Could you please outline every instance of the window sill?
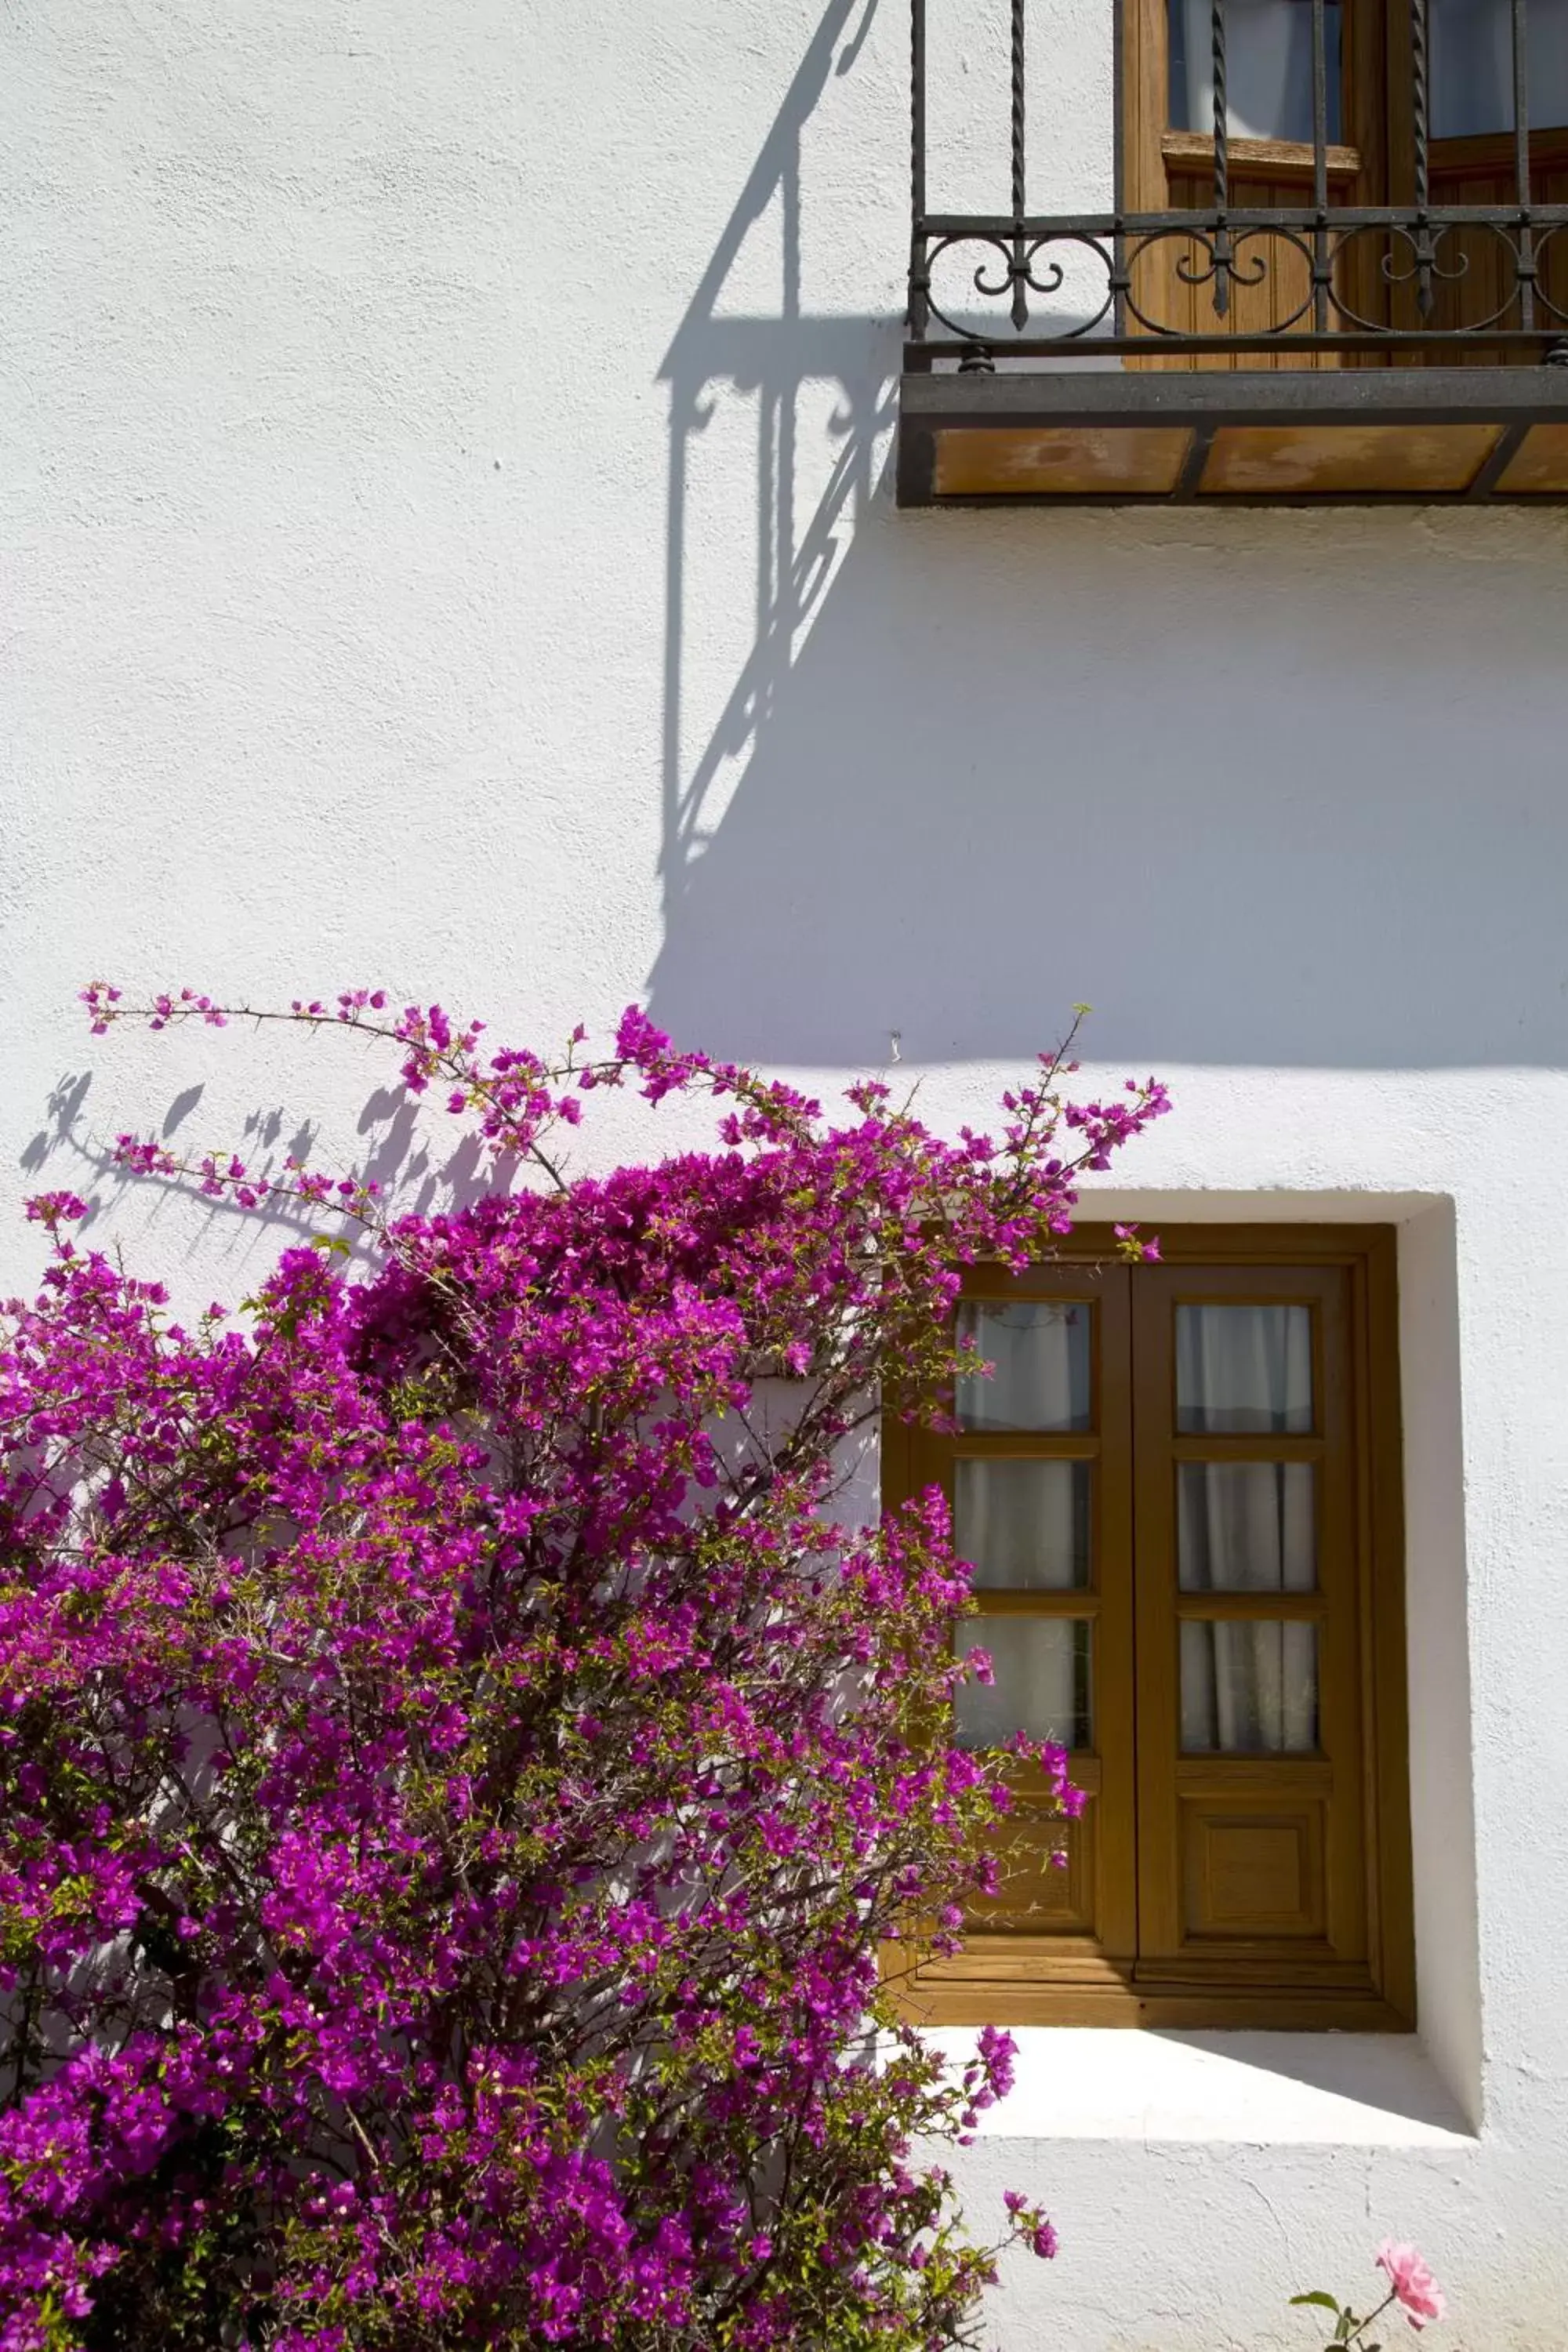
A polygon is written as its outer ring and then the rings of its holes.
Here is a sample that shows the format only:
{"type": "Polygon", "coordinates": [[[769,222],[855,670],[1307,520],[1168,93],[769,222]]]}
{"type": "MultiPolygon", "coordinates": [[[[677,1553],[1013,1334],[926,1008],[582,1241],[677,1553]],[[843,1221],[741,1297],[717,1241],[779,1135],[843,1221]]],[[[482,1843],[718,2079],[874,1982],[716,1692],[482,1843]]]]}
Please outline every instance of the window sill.
{"type": "MultiPolygon", "coordinates": [[[[1316,163],[1312,145],[1277,139],[1233,138],[1226,144],[1232,175],[1266,175],[1269,178],[1311,181],[1316,163]]],[[[1214,141],[1211,134],[1169,130],[1161,138],[1162,153],[1169,171],[1214,172],[1214,141]]],[[[1325,149],[1327,173],[1331,182],[1353,180],[1362,169],[1362,157],[1357,148],[1334,143],[1325,149]]]]}
{"type": "MultiPolygon", "coordinates": [[[[1478,2146],[1477,2138],[1415,2036],[1255,2031],[1186,2032],[1018,2026],[1015,2090],[981,2120],[983,2137],[1144,2142],[1428,2147],[1452,2152],[1478,2146]]],[[[973,2052],[973,2030],[929,2029],[929,2039],[958,2063],[973,2052]]]]}

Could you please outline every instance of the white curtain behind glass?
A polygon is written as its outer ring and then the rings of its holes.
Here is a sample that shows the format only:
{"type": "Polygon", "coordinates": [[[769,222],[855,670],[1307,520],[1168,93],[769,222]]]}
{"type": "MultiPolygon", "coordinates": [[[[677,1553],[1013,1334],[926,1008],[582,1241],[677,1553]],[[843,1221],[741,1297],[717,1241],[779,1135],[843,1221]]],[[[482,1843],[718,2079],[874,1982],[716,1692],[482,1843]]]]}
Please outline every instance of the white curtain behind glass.
{"type": "Polygon", "coordinates": [[[966,1428],[1069,1431],[1089,1426],[1089,1308],[1081,1303],[1032,1302],[964,1302],[958,1316],[960,1339],[973,1344],[992,1370],[991,1376],[965,1375],[957,1382],[957,1412],[966,1428]]]}
{"type": "Polygon", "coordinates": [[[976,1586],[1006,1589],[1065,1589],[1088,1583],[1088,1465],[1072,1462],[961,1459],[954,1467],[954,1543],[960,1557],[974,1564],[976,1586]]]}
{"type": "MultiPolygon", "coordinates": [[[[1305,1591],[1316,1586],[1313,1469],[1309,1464],[1183,1465],[1178,1471],[1178,1565],[1183,1591],[1305,1591]]],[[[1182,1633],[1183,1746],[1187,1748],[1250,1751],[1310,1749],[1316,1742],[1315,1636],[1310,1624],[1187,1622],[1182,1633]]]]}
{"type": "MultiPolygon", "coordinates": [[[[1305,143],[1313,138],[1311,6],[1309,0],[1226,0],[1226,121],[1231,137],[1279,138],[1305,143]]],[[[1173,0],[1173,47],[1180,59],[1183,88],[1173,89],[1173,113],[1179,126],[1205,132],[1213,128],[1212,0],[1173,0]]],[[[1326,56],[1329,87],[1329,139],[1339,139],[1339,7],[1331,4],[1326,11],[1326,56]]]]}
{"type": "MultiPolygon", "coordinates": [[[[1509,0],[1430,0],[1431,133],[1436,139],[1510,130],[1514,122],[1511,13],[1509,0]]],[[[1533,128],[1568,125],[1568,0],[1528,0],[1527,39],[1529,119],[1533,128]]]]}
{"type": "Polygon", "coordinates": [[[1183,1463],[1178,1469],[1178,1579],[1184,1591],[1311,1591],[1315,1586],[1314,1470],[1310,1463],[1183,1463]]]}
{"type": "Polygon", "coordinates": [[[1092,1742],[1092,1713],[1090,1700],[1091,1627],[1083,1620],[990,1615],[962,1621],[956,1629],[956,1650],[961,1657],[978,1646],[990,1654],[994,1676],[992,1685],[963,1684],[955,1692],[955,1729],[958,1744],[964,1747],[1001,1746],[1018,1730],[1072,1748],[1088,1748],[1092,1742]]]}
{"type": "MultiPolygon", "coordinates": [[[[1313,1473],[1310,1465],[1262,1464],[1181,1465],[1177,1488],[1178,1579],[1184,1591],[1310,1591],[1316,1583],[1313,1473]]],[[[1310,1309],[1292,1305],[1199,1306],[1176,1308],[1177,1426],[1185,1433],[1302,1433],[1314,1425],[1310,1309]]],[[[1316,1638],[1312,1624],[1187,1622],[1181,1628],[1182,1746],[1194,1750],[1296,1751],[1314,1747],[1317,1734],[1316,1638]]]]}
{"type": "Polygon", "coordinates": [[[1317,1745],[1316,1628],[1309,1622],[1203,1623],[1186,1621],[1181,1630],[1182,1747],[1188,1751],[1300,1752],[1317,1745]]]}
{"type": "Polygon", "coordinates": [[[1313,1426],[1310,1309],[1301,1305],[1229,1306],[1184,1305],[1176,1309],[1176,1357],[1178,1427],[1183,1433],[1308,1433],[1313,1426]]]}

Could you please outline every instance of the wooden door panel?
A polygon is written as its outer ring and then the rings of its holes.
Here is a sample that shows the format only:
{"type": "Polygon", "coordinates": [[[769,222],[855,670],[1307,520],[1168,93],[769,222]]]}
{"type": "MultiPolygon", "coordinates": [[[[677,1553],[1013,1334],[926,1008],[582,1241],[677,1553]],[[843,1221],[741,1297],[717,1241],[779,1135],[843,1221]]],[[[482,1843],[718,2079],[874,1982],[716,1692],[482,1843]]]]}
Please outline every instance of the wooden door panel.
{"type": "MultiPolygon", "coordinates": [[[[1404,331],[1479,330],[1489,318],[1506,329],[1522,326],[1513,261],[1498,236],[1487,227],[1463,226],[1445,231],[1438,240],[1438,257],[1447,275],[1432,278],[1430,308],[1423,314],[1407,240],[1398,240],[1391,321],[1404,331]]],[[[1513,134],[1506,131],[1432,142],[1428,154],[1428,204],[1433,210],[1478,205],[1508,214],[1521,205],[1513,134]]],[[[1388,11],[1389,203],[1414,207],[1417,195],[1409,12],[1396,7],[1388,11]]],[[[1531,133],[1530,197],[1534,205],[1568,203],[1568,129],[1546,128],[1531,133]]],[[[1396,363],[1458,365],[1539,364],[1541,353],[1534,346],[1513,350],[1479,342],[1395,353],[1396,363]]],[[[1538,260],[1540,288],[1560,312],[1568,334],[1568,235],[1548,236],[1538,260]]],[[[1534,323],[1550,327],[1552,318],[1542,309],[1534,323]]]]}
{"type": "MultiPolygon", "coordinates": [[[[1015,1810],[998,1843],[1005,1851],[1005,1876],[994,1898],[977,1898],[971,1908],[976,1936],[1016,1934],[1098,1939],[1098,1922],[1104,1906],[1100,1895],[1100,1863],[1095,1796],[1088,1796],[1083,1814],[1066,1832],[1053,1807],[1032,1803],[1027,1780],[1022,1776],[1015,1792],[1015,1810]]],[[[1079,1761],[1079,1779],[1091,1777],[1088,1763],[1079,1761]]]]}
{"type": "MultiPolygon", "coordinates": [[[[1356,1421],[1348,1274],[1341,1267],[1172,1265],[1141,1271],[1134,1291],[1134,1417],[1137,1433],[1140,1975],[1180,1979],[1224,1963],[1293,1959],[1300,1969],[1358,1969],[1366,1956],[1365,1850],[1360,1650],[1363,1576],[1353,1466],[1356,1421]],[[1184,1464],[1220,1465],[1310,1465],[1314,1484],[1315,1580],[1310,1591],[1182,1584],[1177,1486],[1184,1464]],[[1314,1624],[1316,1744],[1310,1753],[1210,1744],[1199,1717],[1199,1748],[1184,1748],[1184,1626],[1314,1624]],[[1310,1420],[1263,1430],[1205,1425],[1178,1412],[1175,1329],[1179,1311],[1227,1307],[1293,1310],[1310,1317],[1310,1420]]],[[[1314,1735],[1308,1717],[1293,1746],[1307,1749],[1314,1735]]]]}
{"type": "Polygon", "coordinates": [[[1200,1943],[1209,1951],[1240,1945],[1252,1953],[1261,1945],[1312,1938],[1328,1953],[1325,1882],[1325,1805],[1311,1795],[1291,1800],[1283,1790],[1278,1795],[1184,1799],[1181,1808],[1184,1948],[1200,1943]]]}
{"type": "Polygon", "coordinates": [[[1053,1264],[1014,1276],[1000,1269],[974,1269],[964,1284],[965,1300],[1050,1301],[1080,1307],[1090,1318],[1090,1428],[1057,1433],[1000,1427],[958,1433],[910,1433],[903,1444],[903,1463],[889,1461],[889,1499],[939,1485],[952,1505],[957,1461],[1073,1461],[1090,1465],[1089,1581],[1084,1588],[977,1590],[982,1624],[989,1614],[1001,1631],[1009,1618],[1087,1620],[1091,1626],[1093,1744],[1070,1761],[1074,1781],[1086,1793],[1085,1813],[1067,1828],[1041,1803],[1039,1775],[1026,1766],[1011,1773],[1016,1808],[999,1840],[1004,1875],[995,1895],[974,1902],[963,1952],[923,1969],[922,1982],[932,1987],[984,1986],[1054,1974],[1067,1981],[1125,1981],[1137,1949],[1129,1275],[1124,1265],[1053,1264]],[[1065,1864],[1051,1858],[1065,1846],[1065,1864]]]}
{"type": "MultiPolygon", "coordinates": [[[[1429,325],[1441,331],[1477,330],[1489,322],[1509,330],[1523,325],[1514,253],[1497,232],[1479,225],[1445,230],[1438,245],[1444,273],[1435,279],[1429,325]]],[[[1519,205],[1512,141],[1500,137],[1439,142],[1433,149],[1430,197],[1434,207],[1488,207],[1506,214],[1519,205]]],[[[1554,131],[1531,139],[1531,198],[1536,205],[1568,204],[1568,133],[1554,131]]],[[[1561,315],[1564,337],[1568,339],[1568,230],[1545,236],[1535,257],[1540,293],[1561,315]]],[[[1512,351],[1479,343],[1456,346],[1444,355],[1450,365],[1540,364],[1540,354],[1534,348],[1512,351]]],[[[1552,323],[1547,308],[1538,304],[1536,325],[1552,323]]],[[[1413,292],[1404,290],[1405,314],[1412,314],[1413,292]]]]}

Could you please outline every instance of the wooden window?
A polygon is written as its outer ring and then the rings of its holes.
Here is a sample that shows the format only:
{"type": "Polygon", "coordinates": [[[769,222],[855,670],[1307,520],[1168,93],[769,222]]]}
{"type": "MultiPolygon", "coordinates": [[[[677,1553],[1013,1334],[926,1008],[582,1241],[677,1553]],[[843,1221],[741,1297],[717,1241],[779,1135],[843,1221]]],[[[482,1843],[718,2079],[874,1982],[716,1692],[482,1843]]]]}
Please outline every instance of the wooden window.
{"type": "MultiPolygon", "coordinates": [[[[1122,125],[1130,213],[1205,212],[1215,205],[1210,0],[1123,0],[1122,125]]],[[[1351,209],[1415,204],[1411,0],[1326,0],[1329,206],[1351,209]]],[[[1310,206],[1313,177],[1310,0],[1226,0],[1229,206],[1238,212],[1310,206]]],[[[1510,0],[1427,0],[1430,207],[1517,205],[1510,0]]],[[[1491,228],[1452,228],[1442,238],[1430,315],[1418,314],[1409,242],[1368,233],[1346,238],[1334,261],[1334,289],[1369,325],[1436,331],[1512,323],[1513,270],[1491,228]]],[[[1205,252],[1178,236],[1161,240],[1133,265],[1133,301],[1144,314],[1184,333],[1260,334],[1287,325],[1311,327],[1310,243],[1255,236],[1237,259],[1250,258],[1258,282],[1237,276],[1225,317],[1216,316],[1205,252]]],[[[1568,0],[1528,0],[1531,198],[1537,206],[1568,203],[1568,0]]],[[[1139,357],[1139,367],[1354,367],[1378,363],[1369,351],[1292,352],[1287,345],[1269,352],[1139,357]]],[[[1560,309],[1568,301],[1568,236],[1547,237],[1539,262],[1541,290],[1560,309]]],[[[1440,364],[1498,364],[1496,346],[1433,352],[1440,364]]]]}
{"type": "Polygon", "coordinates": [[[1081,1234],[1071,1255],[1018,1276],[982,1268],[966,1278],[960,1317],[996,1375],[962,1385],[953,1437],[888,1428],[884,1472],[889,1500],[939,1483],[951,1497],[959,1551],[974,1562],[979,1615],[960,1626],[960,1643],[990,1651],[995,1683],[960,1694],[956,1737],[988,1747],[1019,1727],[1068,1744],[1088,1802],[1061,1868],[1049,1861],[1054,1825],[1030,1820],[1031,1775],[1020,1773],[1011,1841],[1022,1847],[996,1898],[975,1906],[963,1952],[921,1972],[913,2005],[936,2021],[1407,2027],[1415,2018],[1405,1727],[1393,1240],[1386,1229],[1199,1229],[1162,1233],[1164,1264],[1129,1268],[1081,1234]]]}

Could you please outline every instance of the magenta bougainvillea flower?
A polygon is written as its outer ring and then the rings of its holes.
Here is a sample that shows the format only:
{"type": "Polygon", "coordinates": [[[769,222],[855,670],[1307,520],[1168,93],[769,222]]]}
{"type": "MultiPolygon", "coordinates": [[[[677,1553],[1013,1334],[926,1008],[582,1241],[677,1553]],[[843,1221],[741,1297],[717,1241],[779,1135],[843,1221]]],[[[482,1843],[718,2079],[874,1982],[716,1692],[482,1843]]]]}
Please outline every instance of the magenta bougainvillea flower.
{"type": "MultiPolygon", "coordinates": [[[[361,1177],[121,1139],[121,1163],[300,1227],[246,1308],[179,1322],[161,1290],[75,1238],[87,1204],[61,1191],[32,1204],[55,1252],[37,1301],[6,1310],[0,1359],[0,2352],[416,2352],[572,2345],[633,2352],[944,2347],[964,2340],[996,2249],[967,2235],[933,2146],[968,2133],[1009,2083],[1012,2044],[990,2032],[956,2080],[908,2024],[900,1972],[952,1940],[965,1904],[1005,1866],[1008,1759],[951,1745],[952,1624],[968,1597],[939,1495],[869,1528],[843,1507],[845,1469],[879,1409],[941,1417],[960,1361],[951,1332],[957,1265],[984,1255],[1019,1265],[1068,1228],[1078,1170],[1101,1166],[1165,1106],[1152,1081],[1106,1103],[1070,1104],[1059,1057],[1004,1098],[998,1134],[940,1139],[872,1082],[835,1119],[794,1091],[675,1049],[634,1010],[607,1054],[485,1051],[480,1028],[361,989],[275,1016],[387,1039],[409,1087],[474,1123],[495,1160],[494,1189],[460,1213],[396,1218],[361,1177]],[[714,1097],[716,1146],[604,1174],[570,1174],[561,1155],[584,1108],[606,1087],[714,1097]],[[364,1238],[352,1256],[320,1225],[331,1210],[364,1238]]],[[[132,1007],[101,982],[86,992],[92,1025],[222,1024],[235,1012],[186,991],[132,1007]]],[[[1018,2191],[998,2230],[1048,2255],[1051,2226],[1018,2191]]],[[[1074,1804],[1060,1751],[1030,1748],[1066,1815],[1074,1804]]]]}

